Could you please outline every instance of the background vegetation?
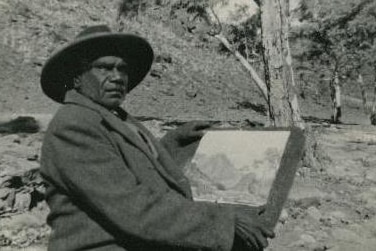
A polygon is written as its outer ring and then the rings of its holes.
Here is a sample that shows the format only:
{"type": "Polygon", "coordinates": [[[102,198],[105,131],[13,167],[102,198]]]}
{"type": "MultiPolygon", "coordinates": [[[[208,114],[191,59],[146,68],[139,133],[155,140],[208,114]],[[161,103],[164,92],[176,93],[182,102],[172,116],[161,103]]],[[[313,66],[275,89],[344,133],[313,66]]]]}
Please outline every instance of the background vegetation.
{"type": "MultiPolygon", "coordinates": [[[[44,112],[53,113],[58,106],[43,96],[39,87],[39,75],[41,67],[51,52],[70,40],[85,26],[95,24],[108,23],[113,29],[136,33],[145,37],[153,44],[157,57],[151,73],[144,82],[128,97],[127,108],[136,115],[172,119],[202,119],[265,122],[267,108],[261,94],[247,71],[224,45],[212,35],[220,29],[234,50],[238,51],[256,71],[263,78],[263,72],[260,13],[256,10],[256,15],[243,17],[247,6],[238,6],[236,21],[221,20],[221,23],[210,23],[203,13],[203,8],[211,6],[210,2],[204,1],[165,0],[161,1],[125,1],[119,7],[119,1],[114,0],[103,3],[99,1],[60,1],[56,0],[27,2],[2,0],[0,5],[3,42],[0,46],[2,72],[1,76],[0,109],[4,112],[44,112]]],[[[362,106],[362,86],[366,93],[368,111],[372,110],[373,90],[375,75],[374,65],[375,51],[375,2],[367,0],[345,1],[314,0],[316,1],[302,1],[298,8],[292,10],[291,15],[290,44],[294,58],[295,79],[300,97],[300,105],[304,119],[323,121],[329,120],[332,112],[330,101],[330,86],[334,69],[338,68],[341,80],[343,104],[343,121],[350,123],[358,122],[369,123],[367,117],[358,111],[362,106]],[[358,84],[359,72],[363,75],[363,85],[358,84]]],[[[215,1],[217,5],[226,4],[225,1],[215,1]]]]}

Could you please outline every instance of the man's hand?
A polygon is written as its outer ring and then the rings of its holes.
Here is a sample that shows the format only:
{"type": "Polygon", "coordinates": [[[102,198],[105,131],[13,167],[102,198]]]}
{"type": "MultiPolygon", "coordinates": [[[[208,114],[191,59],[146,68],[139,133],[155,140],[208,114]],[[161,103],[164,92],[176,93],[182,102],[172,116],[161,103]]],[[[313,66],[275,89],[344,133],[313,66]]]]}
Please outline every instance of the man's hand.
{"type": "Polygon", "coordinates": [[[209,128],[212,124],[208,122],[197,121],[193,121],[184,124],[173,131],[169,132],[165,137],[167,137],[169,141],[173,140],[178,143],[179,146],[184,146],[194,142],[201,139],[204,135],[204,131],[202,130],[209,128]]]}
{"type": "Polygon", "coordinates": [[[209,128],[212,124],[208,122],[201,122],[195,121],[193,122],[188,122],[174,130],[168,132],[160,141],[165,147],[177,163],[179,167],[183,167],[193,156],[198,146],[200,140],[204,134],[203,130],[209,128]]]}
{"type": "Polygon", "coordinates": [[[243,205],[234,205],[235,214],[236,218],[236,233],[251,250],[262,250],[268,246],[267,238],[274,238],[275,235],[273,231],[266,226],[266,222],[259,216],[265,211],[265,207],[251,207],[243,205]]]}

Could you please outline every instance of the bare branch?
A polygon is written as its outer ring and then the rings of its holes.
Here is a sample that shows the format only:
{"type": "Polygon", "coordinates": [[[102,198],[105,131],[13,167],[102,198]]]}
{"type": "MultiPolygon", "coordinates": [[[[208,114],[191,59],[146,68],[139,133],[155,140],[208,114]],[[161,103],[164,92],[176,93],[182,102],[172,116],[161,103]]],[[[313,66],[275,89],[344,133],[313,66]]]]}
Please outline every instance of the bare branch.
{"type": "Polygon", "coordinates": [[[341,28],[345,27],[345,25],[351,21],[356,18],[356,17],[361,11],[367,7],[367,5],[371,4],[374,0],[365,0],[361,2],[356,6],[346,13],[347,14],[334,20],[330,20],[333,22],[330,22],[324,25],[324,26],[322,29],[322,33],[327,31],[337,26],[341,28]]]}
{"type": "Polygon", "coordinates": [[[212,23],[212,25],[213,25],[217,27],[217,29],[211,29],[209,33],[210,36],[214,36],[220,34],[222,31],[222,24],[218,16],[213,9],[211,5],[210,7],[206,8],[206,11],[210,20],[208,21],[212,23]]]}
{"type": "Polygon", "coordinates": [[[254,0],[254,1],[259,8],[261,5],[261,0],[254,0]]]}
{"type": "Polygon", "coordinates": [[[220,29],[215,32],[210,32],[209,35],[216,38],[217,39],[236,57],[249,73],[259,89],[264,98],[267,103],[268,101],[268,90],[266,85],[262,79],[259,76],[256,71],[248,61],[236,50],[235,50],[227,39],[222,33],[222,26],[220,21],[218,17],[214,11],[211,7],[207,7],[206,10],[207,13],[211,23],[216,23],[219,25],[220,29]]]}
{"type": "Polygon", "coordinates": [[[227,39],[221,34],[218,34],[214,36],[216,38],[233,54],[240,62],[246,69],[249,73],[254,81],[261,92],[265,101],[268,101],[268,90],[266,85],[264,81],[260,78],[258,74],[252,66],[238,51],[233,49],[233,48],[227,39]]]}

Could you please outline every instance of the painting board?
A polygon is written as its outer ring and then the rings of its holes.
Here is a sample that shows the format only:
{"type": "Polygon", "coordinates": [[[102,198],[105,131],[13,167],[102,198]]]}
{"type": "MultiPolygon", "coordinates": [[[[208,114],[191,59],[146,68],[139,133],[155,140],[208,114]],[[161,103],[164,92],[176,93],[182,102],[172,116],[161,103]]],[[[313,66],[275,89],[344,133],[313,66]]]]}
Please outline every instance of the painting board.
{"type": "Polygon", "coordinates": [[[185,174],[190,180],[195,201],[209,201],[219,203],[226,203],[245,204],[253,206],[266,205],[266,210],[263,215],[270,226],[274,227],[277,222],[293,182],[296,171],[304,149],[304,136],[302,131],[297,128],[288,129],[282,128],[274,129],[237,130],[227,129],[207,131],[201,140],[192,159],[184,168],[185,174]]]}

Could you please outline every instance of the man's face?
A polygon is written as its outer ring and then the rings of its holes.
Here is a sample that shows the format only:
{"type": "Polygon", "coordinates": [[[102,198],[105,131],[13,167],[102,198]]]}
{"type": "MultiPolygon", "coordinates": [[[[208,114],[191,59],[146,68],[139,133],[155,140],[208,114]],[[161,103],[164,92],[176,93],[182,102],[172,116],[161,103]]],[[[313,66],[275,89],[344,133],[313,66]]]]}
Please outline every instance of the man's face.
{"type": "Polygon", "coordinates": [[[104,56],[95,60],[89,64],[89,68],[82,73],[75,82],[75,87],[80,93],[98,103],[109,109],[113,109],[121,105],[121,103],[125,100],[125,96],[128,91],[128,67],[125,61],[121,58],[114,56],[104,56]]]}

